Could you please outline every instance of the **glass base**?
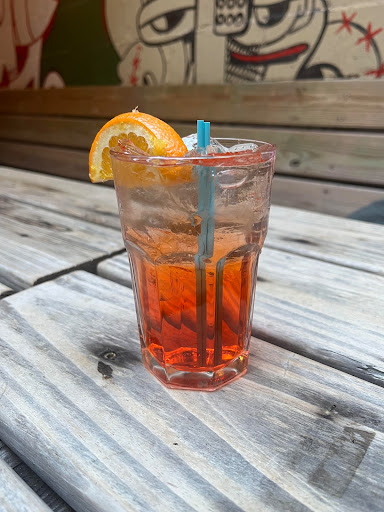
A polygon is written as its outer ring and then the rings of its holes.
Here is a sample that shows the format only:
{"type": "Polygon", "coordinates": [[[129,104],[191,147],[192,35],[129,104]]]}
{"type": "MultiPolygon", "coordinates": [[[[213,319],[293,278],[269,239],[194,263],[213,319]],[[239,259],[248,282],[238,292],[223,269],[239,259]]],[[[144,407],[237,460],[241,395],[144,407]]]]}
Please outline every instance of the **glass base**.
{"type": "Polygon", "coordinates": [[[144,348],[142,351],[144,366],[164,385],[169,388],[178,389],[204,391],[215,391],[239,378],[246,373],[248,362],[248,352],[244,352],[237,357],[225,366],[217,370],[197,371],[189,371],[177,369],[169,365],[161,365],[152,355],[148,349],[144,348]]]}

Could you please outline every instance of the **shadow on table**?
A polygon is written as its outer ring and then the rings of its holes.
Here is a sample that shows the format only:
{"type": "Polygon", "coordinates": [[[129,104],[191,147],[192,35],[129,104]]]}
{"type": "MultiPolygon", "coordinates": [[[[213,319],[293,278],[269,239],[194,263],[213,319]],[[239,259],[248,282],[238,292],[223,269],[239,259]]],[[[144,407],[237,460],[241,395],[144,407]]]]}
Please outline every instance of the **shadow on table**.
{"type": "Polygon", "coordinates": [[[354,212],[348,216],[348,218],[358,220],[380,224],[384,224],[384,202],[382,199],[381,201],[377,201],[354,212]]]}

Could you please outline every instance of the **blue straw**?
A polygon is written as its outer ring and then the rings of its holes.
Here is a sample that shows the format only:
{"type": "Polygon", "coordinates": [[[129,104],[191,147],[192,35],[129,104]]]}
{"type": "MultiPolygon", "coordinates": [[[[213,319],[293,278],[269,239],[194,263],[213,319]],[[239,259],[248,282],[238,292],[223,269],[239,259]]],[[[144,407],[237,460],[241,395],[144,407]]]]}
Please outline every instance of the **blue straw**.
{"type": "MultiPolygon", "coordinates": [[[[213,254],[214,228],[214,181],[211,167],[197,166],[196,171],[198,174],[198,214],[202,218],[201,227],[201,232],[199,236],[199,245],[198,256],[206,258],[210,258],[213,254]]],[[[210,123],[202,120],[197,120],[197,149],[202,154],[206,154],[206,148],[210,143],[210,123]]]]}
{"type": "Polygon", "coordinates": [[[209,146],[210,142],[210,122],[206,122],[202,120],[198,120],[197,123],[197,149],[203,154],[207,153],[206,152],[206,147],[209,146]]]}
{"type": "Polygon", "coordinates": [[[204,122],[204,147],[206,150],[206,147],[210,145],[210,122],[204,122]]]}
{"type": "Polygon", "coordinates": [[[205,124],[203,120],[197,120],[197,147],[200,149],[205,149],[205,124]]]}
{"type": "MultiPolygon", "coordinates": [[[[215,190],[212,169],[209,167],[197,166],[196,170],[198,177],[198,209],[197,214],[201,219],[201,230],[198,239],[198,251],[195,257],[196,281],[197,332],[198,344],[198,359],[201,366],[206,366],[206,279],[205,260],[213,257],[214,243],[214,194],[215,190]]],[[[210,123],[199,120],[197,122],[197,149],[202,154],[206,154],[206,148],[210,143],[210,123]]]]}

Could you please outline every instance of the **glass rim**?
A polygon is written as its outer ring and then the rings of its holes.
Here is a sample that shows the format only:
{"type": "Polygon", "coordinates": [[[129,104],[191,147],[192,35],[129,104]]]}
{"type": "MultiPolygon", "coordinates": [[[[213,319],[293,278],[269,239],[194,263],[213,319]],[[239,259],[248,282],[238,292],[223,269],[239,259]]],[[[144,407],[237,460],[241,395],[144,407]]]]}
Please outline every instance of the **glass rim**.
{"type": "Polygon", "coordinates": [[[110,148],[110,156],[121,160],[139,164],[144,164],[154,166],[169,166],[192,165],[197,165],[209,167],[238,166],[261,164],[267,163],[276,156],[276,145],[266,142],[253,139],[231,138],[218,137],[214,138],[220,142],[248,143],[257,144],[259,148],[255,151],[246,150],[237,152],[217,153],[208,155],[190,156],[182,156],[178,157],[172,156],[166,156],[134,155],[120,146],[110,148]]]}

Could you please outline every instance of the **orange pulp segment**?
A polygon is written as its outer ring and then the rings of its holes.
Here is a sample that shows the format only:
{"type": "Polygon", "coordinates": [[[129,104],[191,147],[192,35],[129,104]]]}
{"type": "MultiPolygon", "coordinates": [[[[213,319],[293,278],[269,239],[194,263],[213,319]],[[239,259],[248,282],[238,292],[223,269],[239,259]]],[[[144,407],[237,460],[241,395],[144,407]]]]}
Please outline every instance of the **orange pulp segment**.
{"type": "MultiPolygon", "coordinates": [[[[113,179],[111,160],[109,152],[110,148],[118,146],[119,140],[127,139],[140,149],[152,156],[158,156],[179,157],[184,155],[187,151],[185,144],[173,128],[163,121],[151,115],[135,111],[118,115],[109,121],[103,126],[94,139],[89,156],[89,175],[92,182],[101,182],[113,179]]],[[[172,173],[175,180],[177,181],[177,173],[172,173]]],[[[169,170],[164,168],[164,172],[169,174],[169,170]]]]}

